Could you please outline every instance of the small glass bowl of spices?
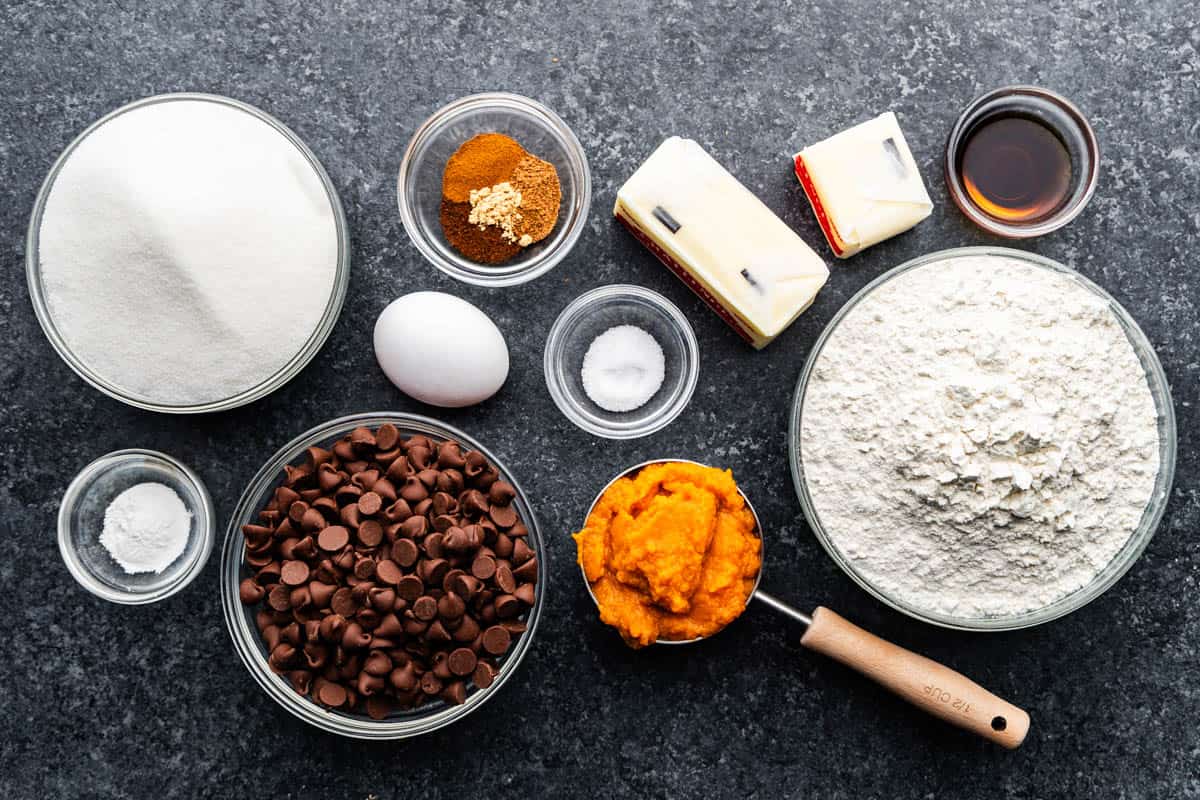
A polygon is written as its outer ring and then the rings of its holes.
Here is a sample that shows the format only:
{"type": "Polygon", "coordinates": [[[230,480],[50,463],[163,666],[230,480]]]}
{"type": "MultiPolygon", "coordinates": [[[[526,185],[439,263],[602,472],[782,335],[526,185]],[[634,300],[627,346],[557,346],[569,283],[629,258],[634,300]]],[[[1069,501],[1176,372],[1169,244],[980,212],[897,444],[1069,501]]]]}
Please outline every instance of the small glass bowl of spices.
{"type": "Polygon", "coordinates": [[[151,450],[129,449],[110,453],[85,466],[67,488],[58,514],[58,543],[63,560],[73,577],[90,593],[114,603],[136,605],[152,603],[179,592],[201,572],[211,552],[214,539],[215,515],[211,499],[201,480],[189,468],[168,455],[151,450]]]}
{"type": "Polygon", "coordinates": [[[398,201],[401,221],[417,249],[440,270],[464,282],[493,287],[517,285],[540,276],[562,261],[581,235],[590,205],[591,181],[586,156],[576,136],[559,116],[538,102],[512,93],[488,93],[464,97],[438,110],[416,131],[403,157],[398,178],[398,201]]]}
{"type": "Polygon", "coordinates": [[[574,300],[561,313],[549,332],[544,355],[545,378],[552,398],[564,415],[580,428],[595,435],[613,439],[636,439],[662,429],[677,417],[689,403],[697,384],[699,373],[699,348],[694,332],[683,313],[663,295],[635,285],[611,285],[593,289],[574,300]]]}

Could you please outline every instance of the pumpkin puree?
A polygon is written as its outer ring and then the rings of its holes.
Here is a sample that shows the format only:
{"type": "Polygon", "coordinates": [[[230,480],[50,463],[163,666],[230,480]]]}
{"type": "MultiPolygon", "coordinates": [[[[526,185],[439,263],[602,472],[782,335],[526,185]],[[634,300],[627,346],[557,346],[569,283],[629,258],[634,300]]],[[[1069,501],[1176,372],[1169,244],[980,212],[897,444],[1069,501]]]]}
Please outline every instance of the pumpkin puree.
{"type": "Polygon", "coordinates": [[[643,647],[659,639],[683,640],[712,635],[738,616],[746,606],[761,566],[761,542],[756,534],[753,514],[747,509],[730,471],[680,461],[649,465],[635,475],[617,480],[605,491],[580,532],[574,534],[580,564],[598,602],[602,621],[616,628],[631,647],[643,647]]]}

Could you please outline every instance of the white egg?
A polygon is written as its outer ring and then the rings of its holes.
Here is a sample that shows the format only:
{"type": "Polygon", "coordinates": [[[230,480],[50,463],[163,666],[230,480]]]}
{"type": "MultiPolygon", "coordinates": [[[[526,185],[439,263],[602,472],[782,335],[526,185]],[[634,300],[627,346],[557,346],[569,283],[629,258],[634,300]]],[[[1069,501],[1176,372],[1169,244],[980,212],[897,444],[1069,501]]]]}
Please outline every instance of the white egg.
{"type": "Polygon", "coordinates": [[[478,403],[495,394],[505,382],[509,368],[509,355],[503,335],[490,318],[475,306],[457,297],[445,293],[424,291],[405,295],[392,302],[381,312],[374,329],[374,349],[379,364],[391,382],[403,392],[424,403],[444,407],[463,407],[478,403]]]}

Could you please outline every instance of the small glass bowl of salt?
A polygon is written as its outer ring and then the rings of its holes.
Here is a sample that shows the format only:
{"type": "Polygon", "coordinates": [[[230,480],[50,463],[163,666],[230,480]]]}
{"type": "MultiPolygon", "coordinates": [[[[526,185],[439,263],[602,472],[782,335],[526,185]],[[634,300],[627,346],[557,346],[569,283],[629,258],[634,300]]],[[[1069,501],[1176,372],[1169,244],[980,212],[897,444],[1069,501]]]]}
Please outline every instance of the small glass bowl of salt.
{"type": "Polygon", "coordinates": [[[84,467],[66,489],[58,514],[58,545],[69,572],[87,591],[106,600],[125,605],[147,604],[166,598],[188,585],[202,570],[212,550],[215,532],[215,514],[210,496],[200,479],[185,465],[164,453],[141,449],[125,449],[106,454],[84,467]]]}
{"type": "Polygon", "coordinates": [[[564,415],[580,428],[598,436],[614,439],[633,439],[662,429],[680,414],[692,398],[699,376],[699,347],[694,333],[685,316],[674,304],[656,292],[635,285],[611,285],[594,289],[578,297],[563,310],[549,332],[544,357],[545,378],[552,398],[564,415]]]}

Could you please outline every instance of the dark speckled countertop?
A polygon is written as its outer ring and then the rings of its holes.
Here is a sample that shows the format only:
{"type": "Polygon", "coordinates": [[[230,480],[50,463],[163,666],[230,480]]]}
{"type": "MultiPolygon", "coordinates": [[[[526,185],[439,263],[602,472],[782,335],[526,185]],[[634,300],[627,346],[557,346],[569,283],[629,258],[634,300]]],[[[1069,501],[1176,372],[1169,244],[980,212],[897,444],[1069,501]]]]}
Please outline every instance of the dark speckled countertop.
{"type": "Polygon", "coordinates": [[[7,1],[0,8],[0,240],[8,280],[0,288],[0,588],[0,794],[8,798],[440,798],[444,797],[1169,798],[1200,798],[1200,489],[1200,333],[1200,18],[1193,0],[1042,2],[728,2],[277,2],[63,3],[7,1]],[[787,470],[785,422],[795,377],[823,325],[856,290],[894,264],[941,247],[995,242],[966,223],[946,197],[939,152],[953,117],[976,94],[1009,82],[1045,85],[1075,100],[1093,120],[1104,152],[1099,190],[1087,211],[1066,229],[1020,246],[1069,263],[1116,295],[1149,335],[1171,380],[1180,433],[1179,470],[1162,528],[1131,572],[1093,605],[1037,629],[994,635],[949,632],[905,618],[860,591],[824,554],[803,521],[787,470]],[[299,723],[262,693],[236,658],[220,616],[216,558],[186,592],[148,609],[111,606],[75,586],[55,547],[55,514],[64,486],[83,464],[112,449],[144,445],[187,461],[209,485],[223,525],[248,479],[274,450],[303,429],[337,415],[378,408],[431,412],[397,393],[374,364],[369,331],[378,312],[397,295],[417,288],[450,291],[482,307],[508,336],[513,370],[501,394],[476,409],[432,413],[466,429],[503,457],[531,493],[550,543],[550,595],[537,641],[517,677],[469,720],[420,740],[377,745],[336,738],[299,723]],[[223,93],[266,109],[297,131],[322,160],[342,195],[353,234],[353,267],[347,306],[327,345],[299,377],[269,398],[237,411],[193,419],[130,410],[84,385],[55,355],[35,322],[24,280],[24,234],[36,191],[57,153],[90,122],[119,105],[150,94],[183,90],[223,93]],[[884,636],[945,661],[1032,711],[1033,733],[1018,752],[1003,751],[921,715],[844,668],[799,648],[797,627],[756,607],[721,635],[701,645],[632,653],[600,624],[573,567],[570,534],[599,486],[623,466],[660,455],[691,457],[730,467],[753,496],[771,537],[764,588],[802,607],[825,603],[884,636]],[[811,309],[766,351],[754,353],[612,221],[615,189],[665,135],[695,137],[823,254],[828,254],[787,159],[796,149],[889,108],[897,111],[935,202],[934,215],[912,231],[832,267],[831,279],[811,309]],[[578,133],[592,163],[595,199],[586,231],[570,258],[550,274],[520,288],[486,291],[451,281],[422,260],[397,221],[394,180],[408,136],[435,108],[465,93],[498,89],[528,94],[558,111],[578,133]],[[630,443],[605,442],[578,431],[553,407],[542,380],[541,347],[555,314],[581,291],[610,282],[640,283],[670,296],[693,320],[703,353],[700,387],[687,411],[664,432],[630,443]]]}

